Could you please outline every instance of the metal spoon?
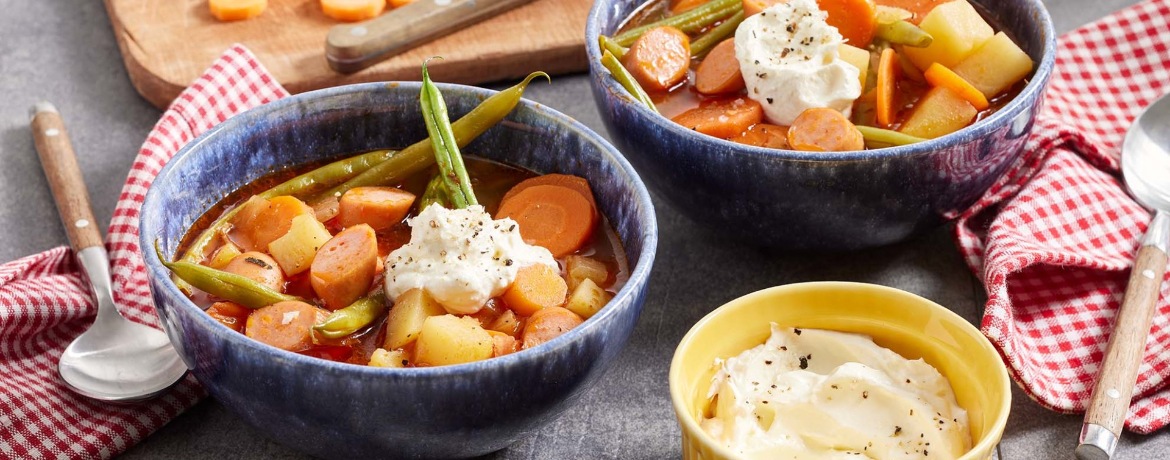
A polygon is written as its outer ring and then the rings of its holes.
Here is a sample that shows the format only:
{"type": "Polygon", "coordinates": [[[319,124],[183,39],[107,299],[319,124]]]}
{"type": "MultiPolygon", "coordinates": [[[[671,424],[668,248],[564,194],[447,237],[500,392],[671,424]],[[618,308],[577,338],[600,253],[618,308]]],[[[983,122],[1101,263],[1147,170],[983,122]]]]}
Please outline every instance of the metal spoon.
{"type": "Polygon", "coordinates": [[[1170,243],[1170,96],[1163,96],[1139,115],[1127,133],[1122,148],[1122,168],[1124,179],[1130,192],[1139,203],[1154,210],[1154,216],[1143,240],[1129,280],[1124,300],[1118,313],[1086,415],[1075,454],[1079,460],[1108,460],[1114,453],[1131,399],[1167,265],[1167,247],[1170,243]]]}
{"type": "Polygon", "coordinates": [[[91,284],[98,306],[98,312],[93,325],[66,348],[59,361],[59,373],[68,387],[83,396],[114,403],[132,403],[157,396],[183,377],[187,369],[162,331],[125,319],[117,310],[112,295],[108,256],[94,218],[87,191],[62,119],[55,107],[46,102],[39,102],[30,109],[31,126],[36,147],[71,244],[91,284]]]}

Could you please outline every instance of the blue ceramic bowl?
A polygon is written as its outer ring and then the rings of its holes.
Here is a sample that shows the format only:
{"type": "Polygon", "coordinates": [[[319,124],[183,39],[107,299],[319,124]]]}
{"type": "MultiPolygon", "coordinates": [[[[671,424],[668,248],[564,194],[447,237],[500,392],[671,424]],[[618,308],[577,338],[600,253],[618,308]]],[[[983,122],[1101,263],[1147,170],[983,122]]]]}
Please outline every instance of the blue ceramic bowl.
{"type": "MultiPolygon", "coordinates": [[[[152,251],[144,251],[150,286],[161,319],[173,345],[201,383],[226,407],[271,439],[301,451],[325,458],[443,458],[476,456],[501,449],[556,418],[599,378],[624,346],[639,316],[657,244],[656,219],[649,195],[633,168],[609,143],[583,125],[551,109],[524,100],[504,121],[467,146],[464,151],[541,172],[575,174],[589,179],[601,210],[610,220],[624,244],[632,270],[627,284],[599,314],[562,336],[539,347],[487,361],[444,367],[404,369],[371,368],[310,358],[256,342],[217,323],[179,291],[152,251]]],[[[165,254],[174,254],[181,237],[205,210],[234,190],[276,169],[343,154],[411,144],[427,136],[418,104],[419,83],[371,83],[315,91],[276,101],[233,117],[187,145],[162,170],[147,194],[141,213],[140,244],[147,249],[159,240],[165,254]]],[[[440,84],[453,119],[464,114],[494,92],[464,86],[440,84]]]]}
{"type": "Polygon", "coordinates": [[[851,250],[899,242],[938,226],[973,204],[1020,155],[1042,101],[1054,62],[1055,34],[1049,15],[1040,0],[973,0],[993,14],[999,27],[1015,39],[1037,64],[1029,83],[1019,96],[992,116],[958,132],[919,144],[868,151],[821,153],[775,150],[737,144],[690,131],[640,104],[601,66],[598,34],[613,35],[622,22],[646,0],[597,0],[587,21],[586,40],[595,99],[612,138],[657,191],[680,212],[729,235],[761,245],[791,250],[851,250]]]}

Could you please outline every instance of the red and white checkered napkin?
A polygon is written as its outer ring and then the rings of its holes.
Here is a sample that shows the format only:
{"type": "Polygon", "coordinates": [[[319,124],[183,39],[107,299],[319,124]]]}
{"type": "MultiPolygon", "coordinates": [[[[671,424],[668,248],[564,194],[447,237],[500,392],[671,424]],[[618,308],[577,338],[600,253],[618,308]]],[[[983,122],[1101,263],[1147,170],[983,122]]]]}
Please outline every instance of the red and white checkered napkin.
{"type": "MultiPolygon", "coordinates": [[[[88,288],[68,248],[61,247],[0,266],[0,458],[29,459],[109,458],[126,450],[197,402],[206,393],[190,375],[162,397],[138,405],[120,406],[96,402],[69,392],[56,373],[57,361],[66,346],[90,325],[96,312],[88,288]]],[[[252,107],[286,96],[287,92],[273,80],[250,52],[238,45],[228,50],[172,104],[156,125],[138,153],[118,201],[108,233],[107,246],[111,257],[114,294],[122,313],[136,322],[160,327],[153,308],[138,243],[139,210],[149,186],[162,167],[184,144],[231,116],[252,107]]]]}
{"type": "MultiPolygon", "coordinates": [[[[1149,0],[1062,36],[1045,108],[1039,117],[1025,156],[974,207],[961,215],[957,228],[957,241],[971,268],[984,279],[988,297],[982,329],[1003,356],[1018,383],[1041,405],[1062,412],[1085,411],[1140,239],[1151,217],[1127,195],[1119,174],[1119,149],[1130,122],[1142,109],[1170,89],[1170,0],[1149,0]]],[[[1164,285],[1126,425],[1132,431],[1148,434],[1170,423],[1170,283],[1164,285]]]]}

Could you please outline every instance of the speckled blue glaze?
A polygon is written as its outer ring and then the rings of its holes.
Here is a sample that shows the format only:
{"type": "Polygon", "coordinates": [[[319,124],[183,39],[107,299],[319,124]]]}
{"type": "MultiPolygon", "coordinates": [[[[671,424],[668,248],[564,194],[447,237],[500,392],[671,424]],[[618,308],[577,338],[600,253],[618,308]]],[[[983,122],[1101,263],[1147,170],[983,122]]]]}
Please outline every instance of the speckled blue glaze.
{"type": "Polygon", "coordinates": [[[1038,65],[1027,86],[1017,98],[990,117],[954,134],[914,145],[856,152],[819,153],[773,150],[737,144],[687,130],[637,103],[600,63],[599,34],[613,35],[624,20],[646,0],[597,0],[586,25],[586,41],[595,98],[612,138],[648,181],[668,201],[687,217],[741,239],[786,250],[850,250],[895,243],[932,229],[972,205],[1019,156],[1041,105],[1055,57],[1055,37],[1051,20],[1040,0],[974,0],[994,15],[998,26],[1016,40],[1038,65]]]}
{"type": "MultiPolygon", "coordinates": [[[[579,123],[551,109],[524,100],[504,121],[468,146],[465,151],[546,173],[557,172],[584,176],[591,183],[599,205],[622,239],[632,268],[629,281],[605,309],[579,327],[542,346],[492,360],[455,366],[411,369],[382,369],[331,362],[287,352],[253,341],[217,323],[180,293],[152,251],[144,254],[152,293],[170,340],[201,383],[223,404],[271,439],[310,454],[328,458],[435,458],[470,457],[501,449],[554,419],[600,376],[624,346],[639,316],[657,244],[656,218],[649,195],[633,168],[608,142],[579,123]]],[[[140,243],[148,249],[158,239],[165,254],[173,254],[182,235],[205,210],[232,191],[276,169],[345,153],[408,145],[426,136],[418,103],[419,83],[384,84],[374,83],[320,90],[276,101],[231,118],[186,146],[164,167],[148,192],[141,214],[140,243]]],[[[453,119],[464,114],[493,92],[459,85],[440,85],[453,119]]]]}

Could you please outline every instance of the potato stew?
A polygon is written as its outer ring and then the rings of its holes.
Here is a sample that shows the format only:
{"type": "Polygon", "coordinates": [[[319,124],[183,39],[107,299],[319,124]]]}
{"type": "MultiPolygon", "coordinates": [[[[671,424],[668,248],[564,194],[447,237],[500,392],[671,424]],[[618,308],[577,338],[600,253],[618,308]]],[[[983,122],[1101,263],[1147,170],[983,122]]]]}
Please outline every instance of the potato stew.
{"type": "Polygon", "coordinates": [[[909,144],[955,132],[995,112],[1019,93],[1033,69],[1033,61],[1006,33],[996,30],[969,0],[674,0],[655,0],[641,7],[613,38],[601,36],[602,63],[636,98],[690,130],[735,142],[769,148],[814,151],[848,151],[909,144]]]}
{"type": "Polygon", "coordinates": [[[207,213],[185,237],[181,259],[165,263],[193,301],[224,326],[260,342],[289,351],[335,361],[383,367],[413,367],[450,365],[497,357],[540,345],[574,328],[603,308],[628,277],[628,267],[619,239],[597,207],[589,182],[580,177],[558,174],[542,175],[482,158],[463,158],[458,149],[511,111],[531,78],[484,101],[475,111],[450,124],[441,95],[425,73],[421,101],[430,138],[400,151],[373,151],[326,164],[293,167],[245,186],[207,213]]]}

